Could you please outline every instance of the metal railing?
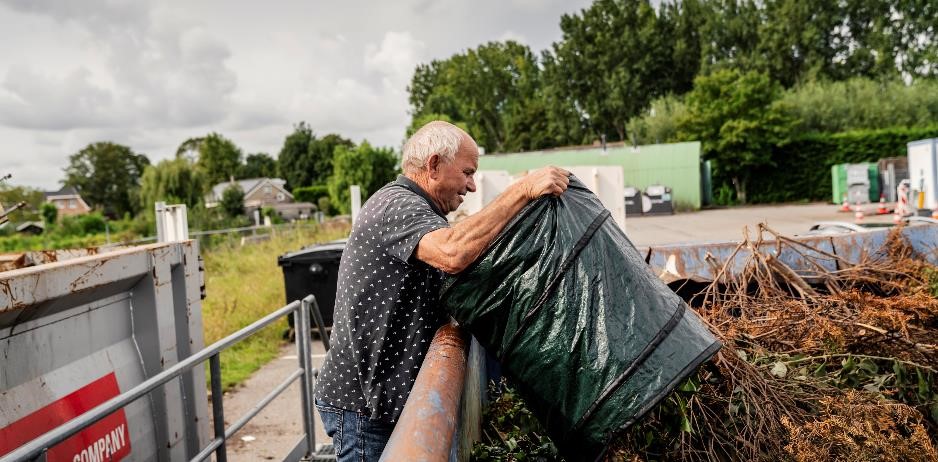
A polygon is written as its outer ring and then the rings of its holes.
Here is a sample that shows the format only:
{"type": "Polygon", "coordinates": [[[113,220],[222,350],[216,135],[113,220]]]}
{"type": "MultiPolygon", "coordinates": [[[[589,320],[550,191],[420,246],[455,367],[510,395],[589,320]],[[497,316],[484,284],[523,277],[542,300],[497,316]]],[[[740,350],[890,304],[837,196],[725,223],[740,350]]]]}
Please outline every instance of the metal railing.
{"type": "Polygon", "coordinates": [[[399,420],[381,457],[381,461],[464,461],[468,459],[474,441],[478,439],[481,419],[481,400],[485,390],[484,362],[480,346],[464,331],[453,322],[438,329],[432,341],[399,420]]]}
{"type": "MultiPolygon", "coordinates": [[[[310,329],[310,316],[311,312],[320,332],[326,332],[315,296],[309,295],[301,301],[294,301],[238,331],[220,340],[123,393],[29,442],[1,458],[0,462],[45,461],[47,451],[52,447],[177,377],[208,360],[210,370],[214,427],[214,439],[190,460],[195,461],[205,460],[214,452],[216,461],[227,462],[226,441],[298,379],[303,406],[303,424],[305,434],[287,459],[309,460],[315,450],[315,433],[312,406],[313,369],[311,360],[310,329]],[[228,428],[224,427],[223,398],[220,365],[220,353],[290,313],[295,313],[297,321],[296,341],[299,367],[271,392],[228,428]]],[[[328,350],[328,336],[322,335],[323,342],[328,350]]]]}

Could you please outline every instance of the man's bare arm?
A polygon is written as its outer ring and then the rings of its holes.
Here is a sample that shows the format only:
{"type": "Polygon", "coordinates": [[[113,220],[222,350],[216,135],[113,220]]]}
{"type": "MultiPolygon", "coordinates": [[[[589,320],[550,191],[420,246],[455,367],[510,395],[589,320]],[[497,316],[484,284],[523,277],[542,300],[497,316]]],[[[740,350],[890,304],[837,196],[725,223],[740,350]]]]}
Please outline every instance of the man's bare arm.
{"type": "Polygon", "coordinates": [[[456,224],[449,228],[438,229],[423,236],[418,244],[415,254],[417,259],[450,274],[459,273],[475,261],[484,250],[513,217],[529,202],[541,196],[549,194],[558,196],[566,190],[569,183],[569,172],[556,167],[545,167],[530,174],[510,186],[491,203],[479,212],[456,224]]]}

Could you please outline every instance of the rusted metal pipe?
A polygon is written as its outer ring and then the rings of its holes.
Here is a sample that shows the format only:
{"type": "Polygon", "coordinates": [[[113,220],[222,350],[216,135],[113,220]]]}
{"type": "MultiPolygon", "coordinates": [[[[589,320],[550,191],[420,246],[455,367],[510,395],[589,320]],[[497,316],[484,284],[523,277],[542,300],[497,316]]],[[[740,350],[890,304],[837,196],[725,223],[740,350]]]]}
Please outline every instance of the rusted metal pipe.
{"type": "Polygon", "coordinates": [[[381,457],[380,461],[446,462],[449,458],[459,415],[459,406],[465,377],[468,346],[467,335],[453,322],[443,326],[436,332],[399,420],[381,457]]]}

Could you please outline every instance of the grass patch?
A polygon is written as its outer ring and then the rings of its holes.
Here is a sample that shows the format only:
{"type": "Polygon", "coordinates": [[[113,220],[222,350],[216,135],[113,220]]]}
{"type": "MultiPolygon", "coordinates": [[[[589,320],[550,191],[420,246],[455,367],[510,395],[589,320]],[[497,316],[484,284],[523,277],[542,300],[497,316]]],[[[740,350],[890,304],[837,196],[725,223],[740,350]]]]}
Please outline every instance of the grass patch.
{"type": "MultiPolygon", "coordinates": [[[[314,225],[281,228],[269,240],[241,247],[239,237],[224,241],[202,251],[205,262],[206,299],[202,303],[205,340],[207,346],[285,305],[285,291],[282,272],[277,263],[277,256],[314,244],[347,237],[349,230],[347,225],[314,225]]],[[[283,341],[281,336],[288,326],[284,318],[220,354],[223,384],[226,390],[246,380],[251,374],[276,356],[283,341]]]]}

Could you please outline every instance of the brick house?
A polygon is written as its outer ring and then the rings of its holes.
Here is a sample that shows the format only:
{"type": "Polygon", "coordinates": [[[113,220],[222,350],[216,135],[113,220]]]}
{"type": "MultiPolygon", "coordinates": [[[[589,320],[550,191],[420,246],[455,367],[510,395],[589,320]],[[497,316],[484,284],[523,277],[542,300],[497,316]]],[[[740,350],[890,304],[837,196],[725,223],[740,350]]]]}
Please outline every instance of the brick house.
{"type": "Polygon", "coordinates": [[[43,192],[45,201],[51,203],[56,206],[59,216],[69,216],[86,214],[92,210],[81,197],[77,190],[71,186],[63,186],[60,190],[52,192],[43,192]]]}
{"type": "Polygon", "coordinates": [[[277,178],[253,178],[220,183],[213,186],[212,191],[206,199],[206,207],[213,207],[218,206],[226,189],[235,184],[239,186],[244,193],[244,206],[246,214],[252,215],[253,211],[267,207],[273,208],[284,220],[308,219],[317,208],[312,203],[304,202],[295,202],[293,195],[285,189],[285,180],[277,178]]]}

